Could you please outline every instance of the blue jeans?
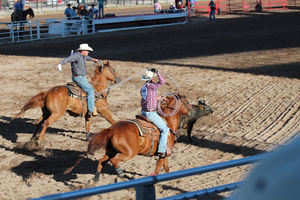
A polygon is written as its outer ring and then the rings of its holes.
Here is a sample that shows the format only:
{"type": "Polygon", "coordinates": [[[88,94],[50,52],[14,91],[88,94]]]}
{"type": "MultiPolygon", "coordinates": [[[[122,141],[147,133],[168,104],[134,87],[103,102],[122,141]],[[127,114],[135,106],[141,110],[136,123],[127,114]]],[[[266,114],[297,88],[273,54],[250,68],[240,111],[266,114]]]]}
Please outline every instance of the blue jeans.
{"type": "Polygon", "coordinates": [[[213,16],[213,20],[215,20],[215,10],[211,10],[209,16],[210,21],[213,16]]]}
{"type": "Polygon", "coordinates": [[[103,18],[104,16],[104,5],[99,5],[99,7],[98,14],[99,18],[103,18]]]}
{"type": "Polygon", "coordinates": [[[157,113],[158,112],[148,112],[142,111],[141,114],[146,117],[154,124],[155,124],[160,131],[161,133],[158,148],[158,152],[163,153],[167,152],[166,151],[166,148],[168,136],[170,130],[166,124],[163,120],[157,113]]]}
{"type": "Polygon", "coordinates": [[[72,76],[72,81],[78,84],[87,94],[87,102],[88,112],[93,112],[95,105],[95,98],[94,89],[89,83],[86,77],[84,76],[78,76],[76,77],[72,76]]]}

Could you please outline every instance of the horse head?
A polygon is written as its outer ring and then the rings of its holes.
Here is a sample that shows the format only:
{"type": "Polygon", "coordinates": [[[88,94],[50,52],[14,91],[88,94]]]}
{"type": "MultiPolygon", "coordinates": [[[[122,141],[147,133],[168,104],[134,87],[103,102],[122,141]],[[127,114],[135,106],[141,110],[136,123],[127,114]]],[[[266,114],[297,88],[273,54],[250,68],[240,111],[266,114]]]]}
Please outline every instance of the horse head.
{"type": "Polygon", "coordinates": [[[160,108],[160,114],[164,117],[176,115],[180,116],[184,116],[189,115],[190,111],[191,113],[192,108],[185,96],[182,95],[178,93],[177,94],[173,93],[163,97],[162,100],[160,108]]]}
{"type": "Polygon", "coordinates": [[[30,19],[31,19],[35,17],[35,15],[33,9],[29,7],[29,8],[24,11],[25,19],[26,21],[26,17],[29,13],[30,19]]]}
{"type": "Polygon", "coordinates": [[[180,123],[180,119],[184,116],[189,116],[190,113],[192,108],[185,96],[182,95],[178,93],[176,94],[172,93],[162,98],[162,102],[160,103],[159,112],[161,116],[165,118],[168,124],[169,128],[170,128],[174,131],[178,130],[180,123]]]}
{"type": "Polygon", "coordinates": [[[102,61],[102,63],[97,63],[100,65],[96,66],[96,69],[95,74],[98,75],[96,74],[100,75],[100,74],[106,78],[106,80],[107,80],[111,81],[115,83],[119,83],[121,80],[121,79],[115,69],[111,66],[109,61],[102,61]]]}

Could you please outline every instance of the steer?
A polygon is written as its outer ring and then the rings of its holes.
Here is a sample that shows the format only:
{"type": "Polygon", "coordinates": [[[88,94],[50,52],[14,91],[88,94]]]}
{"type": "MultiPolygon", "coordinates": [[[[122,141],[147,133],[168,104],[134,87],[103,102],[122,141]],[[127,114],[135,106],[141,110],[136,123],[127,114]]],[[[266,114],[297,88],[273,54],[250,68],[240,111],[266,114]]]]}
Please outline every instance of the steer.
{"type": "Polygon", "coordinates": [[[192,141],[191,136],[191,132],[193,127],[195,123],[200,117],[208,115],[213,113],[213,111],[210,106],[205,103],[205,101],[198,98],[197,97],[198,103],[199,104],[192,104],[192,108],[190,115],[182,119],[181,126],[182,127],[180,128],[187,129],[187,134],[190,141],[192,141]]]}

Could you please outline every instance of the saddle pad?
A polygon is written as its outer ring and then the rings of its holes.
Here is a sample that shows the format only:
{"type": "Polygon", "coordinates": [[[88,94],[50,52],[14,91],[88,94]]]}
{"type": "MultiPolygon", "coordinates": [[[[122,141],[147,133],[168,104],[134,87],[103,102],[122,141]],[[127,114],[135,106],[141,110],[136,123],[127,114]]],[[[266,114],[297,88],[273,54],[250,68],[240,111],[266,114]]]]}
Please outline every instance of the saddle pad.
{"type": "Polygon", "coordinates": [[[80,88],[77,84],[73,82],[69,82],[69,84],[68,82],[66,86],[69,90],[69,94],[68,94],[69,96],[82,99],[86,97],[86,92],[80,88]]]}
{"type": "Polygon", "coordinates": [[[150,139],[155,141],[159,140],[160,132],[158,128],[154,125],[153,124],[143,120],[138,119],[135,119],[131,120],[126,120],[134,123],[138,127],[140,136],[142,137],[146,137],[150,139]]]}

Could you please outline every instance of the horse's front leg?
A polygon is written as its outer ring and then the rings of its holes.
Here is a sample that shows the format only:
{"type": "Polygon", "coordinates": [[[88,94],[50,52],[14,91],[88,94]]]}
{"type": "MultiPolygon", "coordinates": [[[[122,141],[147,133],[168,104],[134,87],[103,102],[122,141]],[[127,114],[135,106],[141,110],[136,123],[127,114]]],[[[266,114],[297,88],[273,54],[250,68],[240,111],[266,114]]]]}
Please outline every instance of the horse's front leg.
{"type": "Polygon", "coordinates": [[[169,165],[168,158],[167,156],[164,160],[163,166],[166,173],[169,173],[169,165]]]}
{"type": "Polygon", "coordinates": [[[164,164],[166,158],[167,160],[166,156],[165,158],[159,158],[157,162],[156,168],[154,172],[155,173],[150,174],[153,175],[158,175],[160,170],[161,170],[161,169],[164,164]]]}
{"type": "Polygon", "coordinates": [[[85,122],[86,134],[86,139],[88,142],[90,135],[90,129],[91,121],[91,117],[88,117],[86,114],[85,118],[85,122]]]}
{"type": "Polygon", "coordinates": [[[107,103],[106,99],[99,99],[101,100],[97,100],[96,103],[97,112],[111,124],[114,124],[115,122],[109,109],[108,103],[107,103]]]}

